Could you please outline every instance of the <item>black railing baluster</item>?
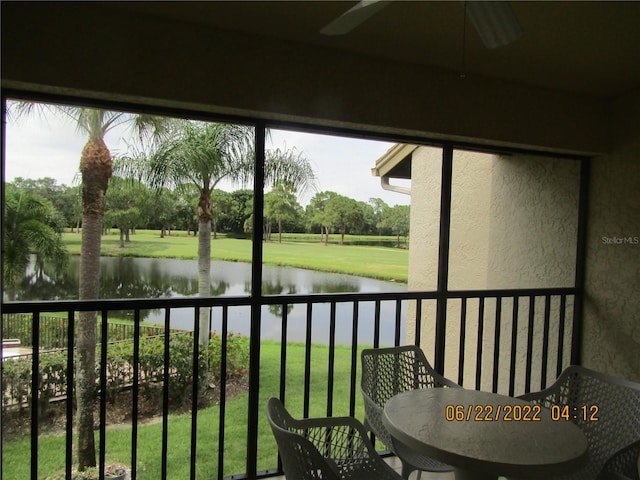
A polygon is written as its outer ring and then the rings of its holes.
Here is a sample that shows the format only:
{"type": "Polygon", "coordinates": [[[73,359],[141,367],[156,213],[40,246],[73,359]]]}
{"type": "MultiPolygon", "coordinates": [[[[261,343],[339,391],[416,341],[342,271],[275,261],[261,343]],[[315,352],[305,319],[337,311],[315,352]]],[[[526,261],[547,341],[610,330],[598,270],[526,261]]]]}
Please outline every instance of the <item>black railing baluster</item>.
{"type": "Polygon", "coordinates": [[[74,387],[74,355],[75,351],[74,346],[75,342],[74,338],[75,326],[75,311],[69,310],[67,320],[68,321],[67,328],[67,381],[66,404],[66,417],[65,462],[65,478],[71,478],[73,458],[73,409],[74,387]]]}
{"type": "Polygon", "coordinates": [[[164,346],[163,357],[164,361],[163,372],[163,395],[162,418],[162,447],[161,470],[162,479],[166,479],[168,470],[167,460],[168,452],[168,419],[169,413],[170,363],[171,359],[170,354],[170,308],[166,306],[164,318],[164,346]]]}
{"type": "Polygon", "coordinates": [[[525,370],[525,393],[530,392],[531,386],[532,365],[533,343],[535,312],[535,295],[529,295],[529,309],[527,339],[526,365],[525,370]]]}
{"type": "Polygon", "coordinates": [[[225,440],[226,399],[227,366],[228,360],[227,356],[228,350],[228,308],[225,304],[222,311],[221,340],[221,347],[220,383],[219,423],[218,436],[218,478],[222,479],[224,476],[224,462],[225,440]]]}
{"type": "Polygon", "coordinates": [[[357,381],[358,349],[358,342],[359,302],[354,300],[353,304],[352,327],[351,358],[350,392],[349,413],[350,416],[355,416],[356,393],[357,389],[356,385],[357,381]]]}
{"type": "Polygon", "coordinates": [[[329,330],[328,375],[327,402],[327,416],[330,417],[333,415],[333,398],[334,390],[335,368],[335,345],[336,323],[336,301],[330,303],[330,326],[329,330]]]}
{"type": "Polygon", "coordinates": [[[402,315],[401,317],[402,311],[402,301],[399,299],[396,300],[395,315],[395,327],[394,346],[399,346],[401,341],[401,337],[402,315]]]}
{"type": "MultiPolygon", "coordinates": [[[[107,378],[107,364],[108,324],[108,310],[102,310],[101,315],[100,334],[101,338],[100,343],[100,377],[99,381],[100,389],[100,397],[99,401],[100,409],[99,439],[99,470],[101,478],[103,478],[106,458],[106,400],[107,378]]],[[[135,353],[134,360],[135,362],[135,353]]]]}
{"type": "Polygon", "coordinates": [[[549,350],[549,341],[550,319],[551,299],[550,295],[546,295],[545,298],[544,323],[543,335],[542,350],[542,355],[541,362],[542,360],[541,371],[541,380],[540,385],[541,389],[546,388],[547,382],[547,374],[549,350]]]}
{"type": "Polygon", "coordinates": [[[280,374],[280,399],[284,405],[286,398],[286,372],[287,350],[288,317],[287,304],[282,303],[282,323],[281,336],[280,374]]]}
{"type": "Polygon", "coordinates": [[[467,301],[467,297],[462,297],[461,300],[460,327],[459,350],[458,378],[458,384],[461,385],[463,384],[464,376],[464,362],[465,358],[466,338],[466,323],[467,301]]]}
{"type": "Polygon", "coordinates": [[[515,388],[515,381],[516,359],[517,347],[518,325],[519,297],[517,296],[513,296],[512,319],[511,351],[509,381],[509,396],[514,396],[515,388]]]}
{"type": "Polygon", "coordinates": [[[556,372],[556,377],[559,377],[563,369],[564,338],[565,330],[566,301],[566,295],[562,294],[560,297],[560,304],[558,328],[558,340],[556,372]]]}
{"type": "Polygon", "coordinates": [[[481,386],[482,360],[483,346],[484,324],[484,315],[485,297],[483,296],[479,298],[479,306],[478,321],[477,338],[476,361],[476,379],[475,386],[476,390],[480,390],[481,386]]]}
{"type": "Polygon", "coordinates": [[[496,307],[495,322],[494,339],[493,372],[493,378],[492,389],[493,393],[497,393],[498,389],[499,364],[500,346],[501,322],[502,299],[501,295],[496,298],[496,307]]]}
{"type": "MultiPolygon", "coordinates": [[[[284,406],[287,393],[287,340],[289,321],[289,313],[287,309],[288,304],[284,303],[282,305],[282,331],[280,337],[280,400],[284,406]]],[[[278,472],[282,472],[282,460],[278,454],[278,472]]],[[[219,474],[217,478],[222,478],[219,474]]]]}
{"type": "Polygon", "coordinates": [[[421,345],[421,338],[422,316],[422,298],[416,298],[416,309],[415,328],[414,343],[417,347],[421,345]]]}
{"type": "Polygon", "coordinates": [[[303,412],[304,418],[308,418],[309,414],[310,394],[311,359],[312,333],[312,325],[313,303],[307,303],[306,329],[305,350],[305,362],[304,385],[304,393],[303,412]]]}
{"type": "Polygon", "coordinates": [[[141,339],[140,326],[140,308],[134,309],[134,322],[133,355],[133,377],[132,400],[132,420],[131,449],[131,476],[132,480],[136,480],[137,476],[137,454],[138,432],[138,408],[139,392],[140,370],[140,343],[141,339]]]}
{"type": "Polygon", "coordinates": [[[190,480],[196,480],[197,445],[197,429],[198,395],[199,390],[198,386],[199,380],[199,334],[200,336],[199,314],[200,308],[194,308],[194,315],[193,348],[192,369],[193,367],[192,394],[191,419],[191,433],[190,456],[190,480]]]}
{"type": "Polygon", "coordinates": [[[33,314],[32,327],[32,367],[31,390],[31,480],[38,480],[38,443],[39,421],[39,380],[40,358],[39,345],[40,347],[40,311],[33,314]]]}
{"type": "Polygon", "coordinates": [[[373,344],[374,348],[379,348],[380,344],[380,323],[381,303],[378,298],[375,302],[374,325],[374,335],[373,344]]]}

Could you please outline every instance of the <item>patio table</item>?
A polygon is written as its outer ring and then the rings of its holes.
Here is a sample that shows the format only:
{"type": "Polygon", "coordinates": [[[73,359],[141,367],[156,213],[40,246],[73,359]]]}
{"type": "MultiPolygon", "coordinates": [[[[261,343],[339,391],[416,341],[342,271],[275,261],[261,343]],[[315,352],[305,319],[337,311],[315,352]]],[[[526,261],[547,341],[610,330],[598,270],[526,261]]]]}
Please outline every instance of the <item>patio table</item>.
{"type": "Polygon", "coordinates": [[[563,419],[553,420],[549,410],[519,399],[491,393],[464,389],[437,388],[405,392],[391,398],[384,407],[383,422],[394,439],[421,454],[432,457],[455,467],[456,480],[479,479],[496,479],[499,475],[519,477],[543,477],[570,472],[582,466],[587,460],[587,440],[579,428],[571,422],[563,419]]]}

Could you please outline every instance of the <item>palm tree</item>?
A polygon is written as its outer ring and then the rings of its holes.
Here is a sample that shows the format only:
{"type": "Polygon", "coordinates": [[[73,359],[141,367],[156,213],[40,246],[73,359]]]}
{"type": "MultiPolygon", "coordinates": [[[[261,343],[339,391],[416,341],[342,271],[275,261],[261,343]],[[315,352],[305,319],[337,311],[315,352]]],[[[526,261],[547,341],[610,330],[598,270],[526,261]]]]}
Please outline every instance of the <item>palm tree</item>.
{"type": "MultiPolygon", "coordinates": [[[[119,126],[128,125],[141,140],[159,137],[168,121],[161,117],[80,107],[35,104],[31,102],[19,102],[13,106],[18,116],[32,114],[34,110],[54,112],[74,122],[79,132],[89,137],[80,157],[82,209],[82,229],[79,292],[79,300],[91,300],[99,298],[100,258],[102,229],[105,206],[105,195],[113,170],[113,163],[111,154],[104,140],[106,133],[119,126]]],[[[86,468],[96,466],[96,459],[93,427],[94,423],[93,411],[95,392],[95,366],[97,313],[81,311],[79,315],[77,345],[76,380],[78,443],[78,467],[81,472],[86,468]]]]}
{"type": "MultiPolygon", "coordinates": [[[[245,185],[254,177],[254,128],[245,126],[226,124],[183,121],[174,123],[173,135],[149,155],[144,167],[139,160],[133,160],[134,170],[144,169],[147,180],[153,188],[174,187],[179,191],[195,187],[198,191],[197,213],[199,222],[198,235],[198,296],[206,297],[210,296],[212,202],[212,192],[222,179],[245,185]]],[[[313,185],[315,177],[307,159],[292,151],[277,151],[267,153],[265,165],[265,182],[288,181],[295,189],[304,189],[313,185]]],[[[199,343],[206,346],[209,339],[209,308],[202,308],[199,313],[199,343]]]]}
{"type": "MultiPolygon", "coordinates": [[[[198,193],[198,290],[199,296],[210,296],[211,233],[211,192],[224,177],[236,180],[240,177],[232,166],[239,164],[245,153],[250,149],[253,132],[247,127],[232,125],[182,121],[175,121],[171,135],[147,156],[143,152],[137,151],[130,157],[123,157],[119,165],[119,172],[124,176],[144,176],[152,188],[174,187],[180,193],[196,186],[198,193]]],[[[209,342],[209,308],[201,308],[199,314],[199,324],[200,328],[199,341],[202,346],[209,342]]]]}
{"type": "Polygon", "coordinates": [[[41,266],[45,261],[53,264],[56,272],[60,271],[65,267],[67,260],[67,252],[62,239],[62,233],[64,229],[65,220],[50,201],[37,194],[26,192],[8,183],[5,187],[2,263],[4,281],[10,300],[14,300],[16,285],[23,277],[30,260],[30,254],[36,254],[36,263],[41,266]]]}

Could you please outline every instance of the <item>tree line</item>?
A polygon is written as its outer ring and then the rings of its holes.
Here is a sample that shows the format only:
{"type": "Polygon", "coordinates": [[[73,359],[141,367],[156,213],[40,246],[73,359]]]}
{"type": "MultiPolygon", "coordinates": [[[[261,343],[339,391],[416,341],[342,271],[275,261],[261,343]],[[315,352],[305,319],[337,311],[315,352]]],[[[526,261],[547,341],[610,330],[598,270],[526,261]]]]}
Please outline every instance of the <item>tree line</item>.
{"type": "MultiPolygon", "coordinates": [[[[318,233],[323,242],[327,242],[329,234],[377,235],[396,236],[399,247],[402,237],[409,235],[409,206],[403,205],[390,206],[381,198],[370,198],[368,202],[359,201],[332,191],[323,191],[315,194],[305,208],[301,205],[294,190],[284,182],[278,182],[264,196],[264,236],[267,241],[281,241],[281,233],[318,233]]],[[[198,193],[195,188],[175,189],[164,187],[154,189],[139,180],[115,175],[111,178],[105,197],[104,229],[119,229],[121,236],[121,247],[125,246],[131,232],[137,229],[158,230],[160,236],[170,235],[172,230],[186,231],[195,235],[198,230],[197,203],[198,193]]],[[[17,177],[9,184],[18,191],[47,200],[59,216],[58,224],[62,224],[73,232],[80,229],[82,216],[80,186],[67,186],[52,178],[28,179],[17,177]]],[[[211,193],[211,220],[212,238],[216,238],[219,233],[240,236],[250,233],[252,227],[253,191],[246,189],[227,191],[215,188],[211,193]]]]}

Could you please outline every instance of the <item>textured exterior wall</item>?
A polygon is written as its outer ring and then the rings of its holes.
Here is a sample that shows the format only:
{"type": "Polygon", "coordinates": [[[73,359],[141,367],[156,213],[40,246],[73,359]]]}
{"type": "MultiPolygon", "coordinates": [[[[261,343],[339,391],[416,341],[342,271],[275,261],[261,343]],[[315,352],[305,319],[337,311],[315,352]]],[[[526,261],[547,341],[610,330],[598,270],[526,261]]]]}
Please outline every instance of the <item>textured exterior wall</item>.
{"type": "MultiPolygon", "coordinates": [[[[449,282],[449,290],[554,287],[570,287],[574,285],[580,166],[577,161],[518,156],[507,157],[460,151],[455,151],[453,160],[449,282]]],[[[412,188],[409,286],[410,290],[435,290],[437,286],[437,268],[442,150],[420,146],[414,153],[412,159],[412,188]]],[[[476,373],[480,367],[482,372],[478,386],[485,390],[491,390],[497,305],[494,299],[485,301],[482,336],[478,338],[478,300],[470,300],[467,306],[465,344],[461,346],[461,303],[455,299],[448,302],[447,313],[445,373],[450,378],[458,379],[458,361],[461,347],[465,355],[463,378],[464,386],[476,387],[476,373]],[[483,354],[479,364],[476,357],[478,345],[482,346],[483,354]]],[[[498,389],[507,392],[512,332],[513,301],[508,299],[501,304],[498,389]]],[[[516,393],[522,393],[524,389],[529,298],[520,300],[517,332],[516,393]]],[[[544,381],[541,377],[544,299],[536,299],[532,370],[532,388],[536,389],[544,381]]],[[[434,358],[435,301],[423,304],[421,345],[429,358],[434,358]]],[[[552,336],[549,347],[550,355],[546,382],[554,381],[558,339],[552,336]]],[[[568,362],[570,337],[563,338],[563,361],[568,362]]],[[[407,329],[407,341],[413,342],[415,327],[410,324],[407,329]]],[[[565,312],[569,320],[573,311],[573,302],[569,299],[565,312]]],[[[553,312],[559,312],[559,299],[553,298],[551,306],[553,312]]],[[[409,307],[409,319],[415,314],[415,305],[409,307]]],[[[550,328],[554,332],[556,314],[550,328]]]]}
{"type": "Polygon", "coordinates": [[[409,290],[424,290],[431,291],[437,289],[438,244],[439,232],[442,150],[438,148],[420,147],[413,152],[412,158],[411,199],[410,220],[411,230],[409,248],[409,279],[408,286],[409,290]]]}
{"type": "MultiPolygon", "coordinates": [[[[450,290],[473,289],[569,287],[574,285],[580,165],[577,161],[515,156],[510,157],[460,151],[455,151],[453,165],[449,281],[450,290]]],[[[414,153],[412,159],[412,194],[409,287],[414,290],[436,290],[437,278],[441,168],[441,149],[420,146],[414,153]]]]}
{"type": "Polygon", "coordinates": [[[487,288],[531,288],[572,287],[575,283],[575,272],[580,165],[578,161],[519,156],[497,157],[493,165],[491,193],[489,260],[487,272],[487,288]]]}
{"type": "Polygon", "coordinates": [[[614,113],[616,137],[615,148],[612,154],[594,159],[592,163],[589,212],[585,291],[585,303],[582,358],[582,363],[587,367],[640,382],[640,136],[640,91],[633,97],[627,98],[618,105],[614,113]]]}
{"type": "Polygon", "coordinates": [[[494,159],[493,155],[462,151],[454,151],[452,174],[452,195],[449,276],[449,290],[483,289],[487,287],[487,272],[490,249],[490,227],[489,220],[492,206],[491,195],[491,182],[494,159]]]}

